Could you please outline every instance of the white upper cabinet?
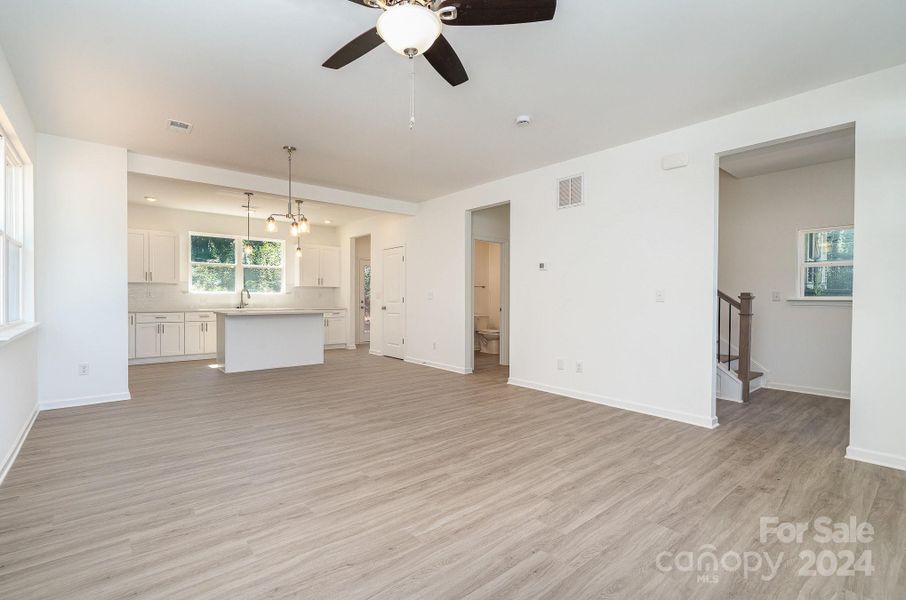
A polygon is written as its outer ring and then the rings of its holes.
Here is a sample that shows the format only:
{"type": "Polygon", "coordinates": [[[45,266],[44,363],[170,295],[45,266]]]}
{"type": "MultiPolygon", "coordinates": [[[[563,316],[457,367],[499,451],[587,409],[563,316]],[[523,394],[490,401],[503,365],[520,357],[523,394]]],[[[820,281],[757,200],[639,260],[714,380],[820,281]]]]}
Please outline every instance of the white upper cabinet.
{"type": "Polygon", "coordinates": [[[164,232],[140,230],[128,230],[128,279],[129,283],[144,282],[175,284],[179,282],[179,235],[173,232],[164,232]]]}
{"type": "Polygon", "coordinates": [[[340,281],[340,249],[336,247],[304,247],[299,262],[300,274],[298,286],[303,287],[339,287],[340,281]]]}
{"type": "Polygon", "coordinates": [[[129,230],[128,235],[128,282],[133,283],[137,282],[141,283],[147,281],[149,269],[148,268],[147,237],[146,232],[141,231],[129,230]]]}

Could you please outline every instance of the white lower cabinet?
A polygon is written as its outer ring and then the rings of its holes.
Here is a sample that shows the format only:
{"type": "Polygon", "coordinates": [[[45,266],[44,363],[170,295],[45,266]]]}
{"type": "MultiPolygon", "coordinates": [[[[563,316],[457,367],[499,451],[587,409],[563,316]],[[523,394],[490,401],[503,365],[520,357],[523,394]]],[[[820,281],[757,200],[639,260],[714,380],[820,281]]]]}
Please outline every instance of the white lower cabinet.
{"type": "Polygon", "coordinates": [[[184,355],[184,323],[162,323],[160,336],[161,342],[160,356],[164,357],[184,355]]]}
{"type": "Polygon", "coordinates": [[[346,319],[344,313],[325,313],[325,317],[324,321],[325,325],[325,346],[342,345],[346,345],[346,319]]]}
{"type": "Polygon", "coordinates": [[[138,323],[135,327],[135,358],[147,358],[160,356],[160,326],[156,323],[138,323]]]}
{"type": "Polygon", "coordinates": [[[184,326],[182,313],[137,313],[134,318],[135,324],[135,351],[134,358],[146,358],[178,356],[184,354],[184,326]]]}
{"type": "Polygon", "coordinates": [[[128,358],[131,359],[135,358],[136,349],[135,344],[135,335],[136,331],[135,326],[135,315],[131,313],[128,316],[128,358]]]}
{"type": "Polygon", "coordinates": [[[191,320],[190,312],[186,314],[187,321],[185,324],[185,355],[215,354],[217,350],[217,325],[216,320],[196,321],[191,320]]]}

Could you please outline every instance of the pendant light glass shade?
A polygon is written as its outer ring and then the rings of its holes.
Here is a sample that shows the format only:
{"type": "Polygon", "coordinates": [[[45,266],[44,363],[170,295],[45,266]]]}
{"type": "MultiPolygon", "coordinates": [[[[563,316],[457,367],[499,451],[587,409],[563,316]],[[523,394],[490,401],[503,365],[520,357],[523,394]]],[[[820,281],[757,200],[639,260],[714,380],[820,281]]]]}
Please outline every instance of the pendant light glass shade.
{"type": "Polygon", "coordinates": [[[266,222],[266,230],[269,232],[275,232],[277,229],[277,222],[273,216],[269,216],[266,222]]]}
{"type": "Polygon", "coordinates": [[[419,4],[402,3],[388,7],[380,16],[377,23],[377,31],[380,37],[395,51],[400,54],[411,58],[428,50],[442,33],[442,23],[438,15],[433,11],[419,4]]]}
{"type": "Polygon", "coordinates": [[[301,258],[302,254],[302,249],[297,244],[296,252],[296,256],[300,258],[301,258]]]}
{"type": "Polygon", "coordinates": [[[290,234],[295,237],[295,236],[299,236],[300,232],[300,228],[298,222],[295,221],[294,220],[290,226],[290,234]]]}
{"type": "Polygon", "coordinates": [[[305,234],[310,233],[311,229],[310,224],[307,218],[303,216],[300,222],[300,232],[305,234]]]}

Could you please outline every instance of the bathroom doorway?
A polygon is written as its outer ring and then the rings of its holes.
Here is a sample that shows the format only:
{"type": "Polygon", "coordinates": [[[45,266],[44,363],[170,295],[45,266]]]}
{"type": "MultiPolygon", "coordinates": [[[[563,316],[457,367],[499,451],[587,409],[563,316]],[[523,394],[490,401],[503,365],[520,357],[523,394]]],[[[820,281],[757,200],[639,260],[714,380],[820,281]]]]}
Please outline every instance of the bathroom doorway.
{"type": "Polygon", "coordinates": [[[467,346],[470,350],[471,370],[477,372],[493,370],[498,371],[509,364],[509,203],[497,206],[471,211],[471,242],[469,248],[471,271],[467,300],[470,307],[470,318],[467,346]]]}
{"type": "Polygon", "coordinates": [[[371,330],[371,235],[365,235],[355,239],[353,264],[356,271],[355,279],[356,283],[357,308],[356,319],[356,344],[370,344],[371,330]]]}

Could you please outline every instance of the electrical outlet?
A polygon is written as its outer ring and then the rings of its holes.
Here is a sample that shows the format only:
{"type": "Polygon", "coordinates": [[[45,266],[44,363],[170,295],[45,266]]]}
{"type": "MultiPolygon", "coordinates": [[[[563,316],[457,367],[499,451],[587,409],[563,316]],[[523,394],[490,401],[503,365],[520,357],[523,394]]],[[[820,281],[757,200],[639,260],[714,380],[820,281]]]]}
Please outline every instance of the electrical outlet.
{"type": "Polygon", "coordinates": [[[577,360],[576,363],[576,373],[583,373],[584,371],[584,365],[583,361],[577,360]]]}
{"type": "Polygon", "coordinates": [[[559,358],[557,360],[557,371],[561,371],[565,370],[565,359],[559,358]]]}
{"type": "Polygon", "coordinates": [[[78,366],[78,375],[81,376],[85,376],[89,375],[89,364],[87,363],[80,363],[78,366]]]}

